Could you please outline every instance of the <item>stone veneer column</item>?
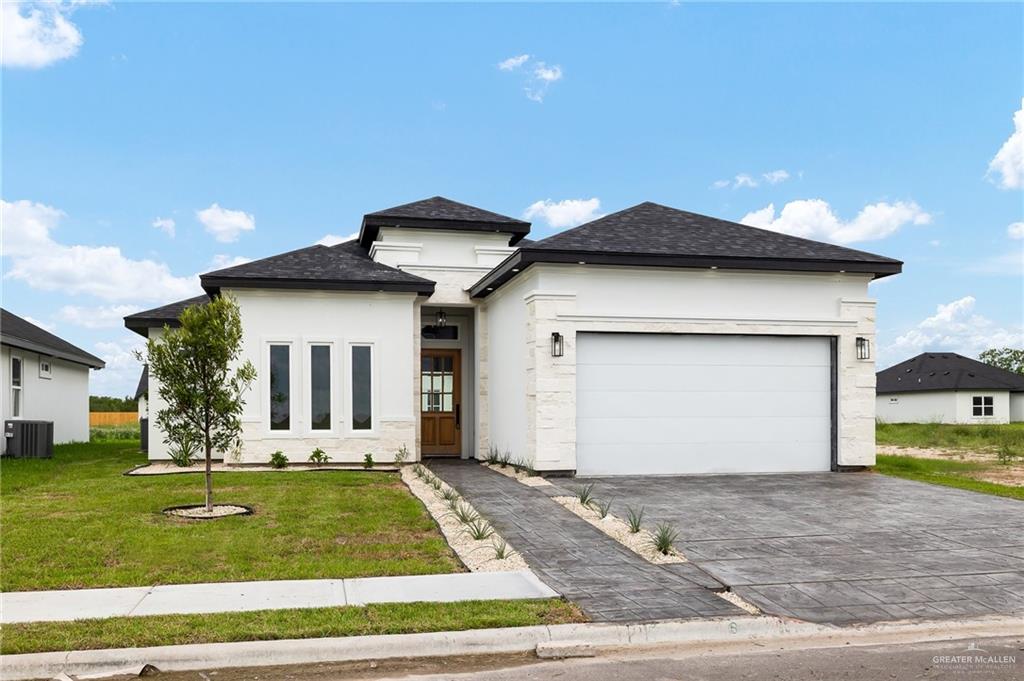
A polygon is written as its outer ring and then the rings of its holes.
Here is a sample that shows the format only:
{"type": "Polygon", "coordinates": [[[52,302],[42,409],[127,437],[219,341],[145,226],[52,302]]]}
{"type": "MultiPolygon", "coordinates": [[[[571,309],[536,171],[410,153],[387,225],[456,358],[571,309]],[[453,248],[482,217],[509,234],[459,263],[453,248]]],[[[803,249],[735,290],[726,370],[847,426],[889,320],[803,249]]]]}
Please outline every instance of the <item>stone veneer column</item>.
{"type": "Polygon", "coordinates": [[[422,461],[421,442],[421,355],[421,340],[422,336],[421,323],[423,301],[418,295],[413,307],[414,322],[413,327],[413,350],[414,354],[413,363],[414,368],[412,380],[414,424],[415,429],[414,450],[411,454],[410,460],[422,461]]]}
{"type": "Polygon", "coordinates": [[[475,307],[474,328],[477,385],[476,404],[477,456],[481,457],[487,454],[490,446],[489,435],[489,419],[490,415],[489,396],[489,343],[488,320],[486,308],[479,305],[475,307]]]}
{"type": "Polygon", "coordinates": [[[868,299],[844,299],[840,299],[840,317],[846,320],[853,320],[857,325],[845,329],[839,338],[838,356],[839,400],[839,442],[838,463],[842,466],[861,466],[874,465],[876,456],[875,437],[875,390],[876,382],[875,359],[876,352],[875,301],[868,299]],[[858,360],[856,352],[856,337],[863,337],[869,339],[871,350],[871,360],[858,360]]]}
{"type": "Polygon", "coordinates": [[[576,470],[576,337],[574,323],[558,320],[558,315],[575,311],[576,299],[574,294],[535,292],[526,296],[527,314],[527,439],[528,447],[527,456],[538,470],[576,470]],[[551,357],[551,335],[554,331],[564,336],[564,352],[562,357],[551,357]]]}

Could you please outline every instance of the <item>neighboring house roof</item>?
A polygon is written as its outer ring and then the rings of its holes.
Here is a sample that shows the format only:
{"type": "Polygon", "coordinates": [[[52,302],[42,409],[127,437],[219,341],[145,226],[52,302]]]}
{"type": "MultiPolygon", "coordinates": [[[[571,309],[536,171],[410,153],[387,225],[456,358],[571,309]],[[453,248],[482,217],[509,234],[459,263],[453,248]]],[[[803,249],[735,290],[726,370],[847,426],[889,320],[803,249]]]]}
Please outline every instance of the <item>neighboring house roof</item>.
{"type": "Polygon", "coordinates": [[[885,394],[922,391],[957,390],[997,390],[1024,391],[1024,376],[953,353],[937,352],[921,354],[877,373],[876,394],[885,394]]]}
{"type": "Polygon", "coordinates": [[[137,400],[145,396],[148,390],[148,365],[144,365],[140,377],[135,395],[135,399],[137,400]]]}
{"type": "Polygon", "coordinates": [[[126,328],[136,332],[143,336],[147,336],[147,328],[161,328],[166,325],[173,327],[178,326],[181,313],[189,306],[208,303],[210,298],[207,294],[175,302],[159,307],[129,315],[124,318],[126,328]]]}
{"type": "Polygon", "coordinates": [[[14,314],[4,309],[0,309],[0,343],[25,350],[51,356],[97,369],[105,368],[105,362],[99,358],[14,314]]]}
{"type": "Polygon", "coordinates": [[[530,223],[438,196],[431,198],[394,207],[364,215],[358,240],[366,250],[375,241],[381,227],[402,227],[426,229],[460,230],[501,232],[511,234],[510,245],[519,242],[530,230],[530,223]]]}
{"type": "Polygon", "coordinates": [[[316,245],[204,274],[200,277],[203,288],[209,295],[215,295],[223,288],[269,288],[409,292],[425,295],[433,294],[435,282],[372,260],[357,241],[353,240],[333,246],[316,245]]]}
{"type": "Polygon", "coordinates": [[[574,263],[660,267],[716,267],[738,269],[869,273],[878,278],[898,273],[903,269],[901,261],[849,248],[788,235],[676,209],[650,202],[640,204],[522,247],[477,283],[471,290],[473,297],[483,297],[533,263],[574,263]]]}

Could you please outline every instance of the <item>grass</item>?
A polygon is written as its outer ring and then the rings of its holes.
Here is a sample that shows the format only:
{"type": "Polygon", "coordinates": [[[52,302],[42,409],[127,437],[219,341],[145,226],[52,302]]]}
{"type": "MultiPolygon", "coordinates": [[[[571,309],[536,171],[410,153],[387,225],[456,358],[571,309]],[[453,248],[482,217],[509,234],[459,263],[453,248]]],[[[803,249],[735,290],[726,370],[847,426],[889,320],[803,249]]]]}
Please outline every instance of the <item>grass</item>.
{"type": "Polygon", "coordinates": [[[992,467],[982,463],[920,458],[902,456],[878,455],[875,470],[886,475],[1016,499],[1024,500],[1024,487],[1000,484],[974,479],[971,475],[979,473],[992,467]]]}
{"type": "Polygon", "coordinates": [[[411,603],[307,609],[274,610],[234,613],[134,617],[4,625],[0,651],[4,655],[35,652],[153,646],[164,645],[408,633],[554,624],[585,621],[576,606],[558,599],[510,601],[469,601],[454,603],[411,603]]]}
{"type": "Polygon", "coordinates": [[[196,474],[124,477],[120,473],[145,461],[135,440],[57,446],[52,460],[4,459],[0,479],[0,515],[3,519],[3,550],[0,559],[0,591],[129,586],[156,584],[448,573],[463,569],[420,502],[411,495],[395,473],[350,471],[323,471],[272,473],[215,473],[214,500],[252,505],[255,514],[208,521],[171,520],[160,512],[165,507],[203,501],[203,476],[196,474]]]}
{"type": "Polygon", "coordinates": [[[876,440],[879,445],[888,445],[902,447],[982,450],[993,451],[1005,448],[1014,456],[1024,456],[1024,423],[964,425],[931,423],[921,424],[914,423],[900,424],[878,423],[876,427],[876,440]]]}
{"type": "Polygon", "coordinates": [[[134,440],[139,440],[140,436],[140,424],[137,422],[133,424],[129,424],[106,426],[94,426],[90,428],[90,442],[112,442],[134,440]]]}

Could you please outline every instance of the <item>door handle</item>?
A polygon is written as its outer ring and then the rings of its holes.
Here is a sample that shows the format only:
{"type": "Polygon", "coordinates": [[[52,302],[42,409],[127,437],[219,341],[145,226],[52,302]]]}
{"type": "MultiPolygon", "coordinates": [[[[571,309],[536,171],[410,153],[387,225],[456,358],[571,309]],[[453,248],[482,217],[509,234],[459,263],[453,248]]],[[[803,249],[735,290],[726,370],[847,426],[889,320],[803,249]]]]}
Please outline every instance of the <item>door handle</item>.
{"type": "Polygon", "coordinates": [[[460,429],[461,425],[461,405],[456,403],[455,408],[455,425],[456,429],[460,429]]]}

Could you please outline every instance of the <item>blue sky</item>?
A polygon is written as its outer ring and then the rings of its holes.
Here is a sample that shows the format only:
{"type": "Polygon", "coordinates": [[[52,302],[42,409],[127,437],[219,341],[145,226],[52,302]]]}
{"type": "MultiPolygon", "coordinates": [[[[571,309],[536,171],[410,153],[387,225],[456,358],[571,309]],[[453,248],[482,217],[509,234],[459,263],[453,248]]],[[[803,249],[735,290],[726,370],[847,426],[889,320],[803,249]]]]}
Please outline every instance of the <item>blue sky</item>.
{"type": "Polygon", "coordinates": [[[129,352],[139,339],[122,327],[120,316],[197,293],[195,274],[241,258],[258,258],[355,232],[363,213],[438,194],[514,216],[530,215],[536,237],[645,200],[845,244],[905,260],[905,273],[870,286],[879,303],[879,362],[882,367],[928,348],[975,353],[991,344],[1023,346],[1024,173],[1024,9],[1023,5],[581,5],[111,4],[5,6],[3,93],[3,306],[108,359],[91,384],[96,395],[132,392],[138,369],[129,352]]]}

